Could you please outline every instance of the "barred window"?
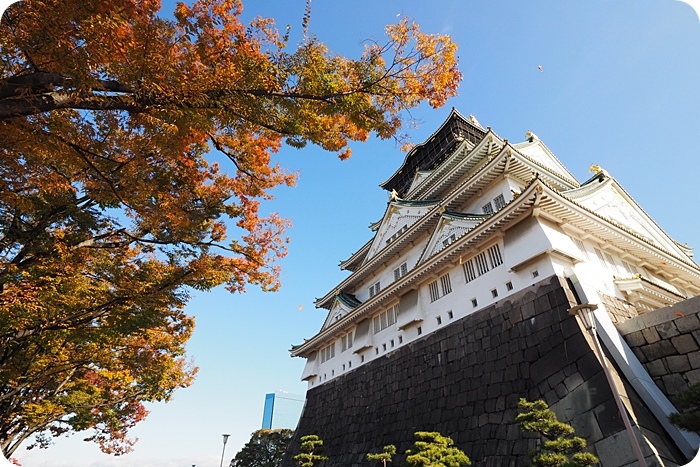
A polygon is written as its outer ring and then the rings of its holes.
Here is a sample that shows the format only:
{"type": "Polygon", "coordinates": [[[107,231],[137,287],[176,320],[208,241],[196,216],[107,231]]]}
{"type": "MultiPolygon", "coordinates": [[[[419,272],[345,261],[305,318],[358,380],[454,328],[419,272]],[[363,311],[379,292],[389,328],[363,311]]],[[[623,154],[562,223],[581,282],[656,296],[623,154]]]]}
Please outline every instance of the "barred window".
{"type": "Polygon", "coordinates": [[[499,210],[504,207],[506,203],[505,202],[504,195],[500,194],[492,201],[494,201],[495,209],[499,210]]]}
{"type": "Polygon", "coordinates": [[[583,243],[580,239],[574,238],[572,238],[573,241],[579,249],[584,258],[584,259],[588,260],[589,259],[587,251],[583,243]]]}
{"type": "Polygon", "coordinates": [[[380,290],[380,283],[379,281],[369,287],[369,296],[370,298],[377,294],[380,290]]]}
{"type": "Polygon", "coordinates": [[[492,214],[493,212],[493,207],[491,203],[492,202],[489,202],[482,206],[482,210],[484,214],[492,214]]]}
{"type": "Polygon", "coordinates": [[[440,280],[442,288],[442,294],[443,296],[448,294],[452,292],[450,280],[449,273],[444,275],[440,278],[440,280]]]}
{"type": "Polygon", "coordinates": [[[633,265],[630,264],[625,261],[622,261],[622,264],[625,269],[630,275],[634,275],[639,273],[637,268],[633,265]]]}
{"type": "Polygon", "coordinates": [[[497,244],[490,247],[487,251],[489,256],[491,268],[495,268],[503,263],[503,261],[499,246],[497,244]]]}
{"type": "Polygon", "coordinates": [[[442,243],[443,247],[446,247],[452,243],[456,240],[456,234],[453,234],[448,237],[449,238],[444,239],[442,243]]]}
{"type": "Polygon", "coordinates": [[[440,298],[439,290],[437,281],[436,281],[429,283],[430,298],[432,303],[440,298]]]}
{"type": "Polygon", "coordinates": [[[477,269],[479,275],[482,275],[489,271],[489,266],[484,252],[480,253],[474,257],[476,263],[477,269]]]}
{"type": "Polygon", "coordinates": [[[429,289],[431,302],[433,302],[445,295],[451,293],[452,289],[450,280],[449,273],[447,273],[440,277],[439,280],[429,283],[429,289]],[[438,282],[440,283],[438,286],[438,282]]]}
{"type": "Polygon", "coordinates": [[[607,267],[603,254],[599,249],[595,248],[594,249],[594,250],[598,258],[600,263],[603,267],[607,267]]]}
{"type": "Polygon", "coordinates": [[[474,263],[472,259],[470,259],[463,263],[463,267],[465,275],[465,279],[467,283],[473,281],[477,276],[476,271],[475,273],[474,263]]]}
{"type": "Polygon", "coordinates": [[[608,263],[611,268],[615,268],[615,263],[613,258],[609,253],[605,252],[604,254],[606,259],[608,263]]]}

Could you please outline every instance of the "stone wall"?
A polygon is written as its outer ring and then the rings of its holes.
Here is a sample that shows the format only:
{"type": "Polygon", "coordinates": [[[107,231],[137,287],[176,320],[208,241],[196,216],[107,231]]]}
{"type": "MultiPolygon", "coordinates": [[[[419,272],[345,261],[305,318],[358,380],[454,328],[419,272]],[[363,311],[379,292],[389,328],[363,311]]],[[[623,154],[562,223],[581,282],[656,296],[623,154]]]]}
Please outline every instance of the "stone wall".
{"type": "Polygon", "coordinates": [[[675,395],[692,384],[700,382],[700,297],[695,297],[672,306],[647,313],[617,324],[618,330],[632,350],[646,368],[660,389],[675,403],[675,395]]]}
{"type": "MultiPolygon", "coordinates": [[[[530,463],[527,453],[539,444],[536,436],[523,433],[514,422],[520,397],[532,400],[543,398],[551,405],[561,420],[571,423],[599,457],[604,467],[630,466],[634,461],[620,416],[600,364],[575,319],[568,315],[568,309],[577,302],[566,281],[553,276],[488,308],[446,324],[444,328],[318,387],[309,390],[304,410],[283,466],[293,466],[292,455],[298,452],[300,436],[316,433],[323,439],[329,459],[323,466],[351,466],[372,465],[365,460],[366,453],[380,451],[385,444],[396,444],[399,454],[393,465],[401,465],[403,452],[411,446],[415,431],[437,431],[450,437],[472,460],[474,466],[524,466],[530,463]]],[[[630,399],[645,436],[643,442],[653,441],[660,457],[669,466],[685,462],[637,398],[631,393],[630,399]]],[[[644,445],[645,455],[654,450],[644,445]]],[[[648,465],[661,465],[653,459],[648,465]]]]}

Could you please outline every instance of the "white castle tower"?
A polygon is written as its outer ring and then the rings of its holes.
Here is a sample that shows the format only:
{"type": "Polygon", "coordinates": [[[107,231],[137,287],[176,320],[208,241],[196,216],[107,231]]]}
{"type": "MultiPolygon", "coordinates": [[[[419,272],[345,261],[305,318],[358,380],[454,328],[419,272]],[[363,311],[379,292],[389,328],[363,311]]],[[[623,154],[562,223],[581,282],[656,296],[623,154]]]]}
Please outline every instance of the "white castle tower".
{"type": "Polygon", "coordinates": [[[695,455],[700,439],[668,423],[668,414],[676,410],[671,401],[681,389],[700,381],[700,298],[700,267],[693,261],[691,248],[672,239],[644,211],[612,176],[599,166],[591,165],[592,177],[580,183],[536,135],[528,131],[524,142],[513,144],[453,109],[439,130],[409,152],[400,168],[381,186],[390,194],[383,218],[371,225],[371,238],[339,266],[350,274],[315,303],[329,312],[320,331],[290,352],[307,360],[301,379],[309,382],[306,403],[297,432],[318,434],[335,449],[327,465],[362,466],[365,454],[384,445],[409,441],[414,431],[440,431],[449,436],[479,465],[523,465],[534,440],[522,437],[515,421],[519,397],[546,399],[557,413],[583,433],[604,467],[636,465],[625,431],[641,439],[638,457],[647,456],[650,465],[681,465],[695,455]],[[582,304],[592,306],[607,358],[602,358],[581,323],[568,313],[582,304]],[[613,367],[616,382],[605,384],[608,366],[613,367]],[[622,426],[622,413],[629,413],[633,425],[622,426]]]}

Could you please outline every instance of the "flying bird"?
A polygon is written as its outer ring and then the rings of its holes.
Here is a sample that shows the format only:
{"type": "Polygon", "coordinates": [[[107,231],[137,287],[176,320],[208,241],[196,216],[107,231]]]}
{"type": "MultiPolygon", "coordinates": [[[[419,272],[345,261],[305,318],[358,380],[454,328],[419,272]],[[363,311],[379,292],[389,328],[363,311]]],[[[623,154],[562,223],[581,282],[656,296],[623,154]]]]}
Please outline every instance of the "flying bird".
{"type": "Polygon", "coordinates": [[[543,69],[542,65],[538,65],[538,69],[541,73],[543,70],[543,69]]]}

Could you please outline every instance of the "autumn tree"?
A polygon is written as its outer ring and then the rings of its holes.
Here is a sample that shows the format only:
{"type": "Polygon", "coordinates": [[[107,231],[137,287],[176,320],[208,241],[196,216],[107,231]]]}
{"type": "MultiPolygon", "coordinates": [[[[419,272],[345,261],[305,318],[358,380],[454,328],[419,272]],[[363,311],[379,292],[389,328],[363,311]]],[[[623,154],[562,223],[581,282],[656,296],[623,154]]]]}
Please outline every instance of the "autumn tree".
{"type": "Polygon", "coordinates": [[[323,445],[323,440],[316,435],[305,435],[300,438],[300,452],[293,457],[293,460],[301,467],[312,467],[320,462],[327,460],[329,458],[322,453],[323,445]]]}
{"type": "Polygon", "coordinates": [[[386,28],[386,43],[369,42],[358,59],[335,55],[307,29],[298,45],[278,31],[272,18],[258,18],[248,25],[241,21],[242,2],[238,0],[196,0],[188,5],[179,2],[171,19],[159,15],[160,0],[26,0],[8,7],[0,25],[0,372],[0,449],[7,456],[32,435],[40,447],[62,433],[87,430],[104,451],[118,454],[129,450],[128,430],[146,415],[143,401],[168,401],[175,389],[189,385],[195,372],[183,352],[195,321],[183,311],[190,292],[224,285],[230,292],[242,292],[250,284],[271,292],[279,287],[278,260],[285,255],[287,221],[276,214],[261,216],[260,205],[278,185],[293,185],[295,177],[270,160],[283,144],[299,148],[311,143],[348,158],[350,141],[365,141],[372,133],[381,138],[399,138],[405,110],[427,101],[436,108],[454,95],[461,77],[457,69],[456,46],[445,36],[425,34],[408,19],[386,28]],[[225,168],[207,158],[212,150],[224,156],[225,168]]]}
{"type": "Polygon", "coordinates": [[[520,399],[518,407],[523,411],[516,416],[516,421],[523,431],[538,433],[545,439],[539,450],[531,453],[532,465],[539,467],[587,467],[598,463],[597,457],[591,453],[585,452],[586,442],[583,438],[574,436],[574,429],[568,424],[559,421],[555,413],[549,407],[545,401],[541,400],[530,402],[525,399],[520,399]]]}
{"type": "Polygon", "coordinates": [[[367,453],[367,459],[371,461],[381,461],[384,467],[386,467],[387,462],[392,462],[393,458],[396,454],[397,450],[395,445],[385,445],[382,452],[376,453],[367,453]]]}
{"type": "Polygon", "coordinates": [[[464,465],[470,465],[471,461],[463,451],[454,446],[454,442],[450,437],[446,437],[437,432],[415,432],[416,440],[411,448],[406,451],[406,465],[420,467],[460,467],[464,465]]]}
{"type": "Polygon", "coordinates": [[[250,441],[242,448],[230,462],[229,467],[278,467],[281,463],[286,450],[294,434],[294,430],[284,429],[262,429],[254,432],[251,437],[250,441]]]}

